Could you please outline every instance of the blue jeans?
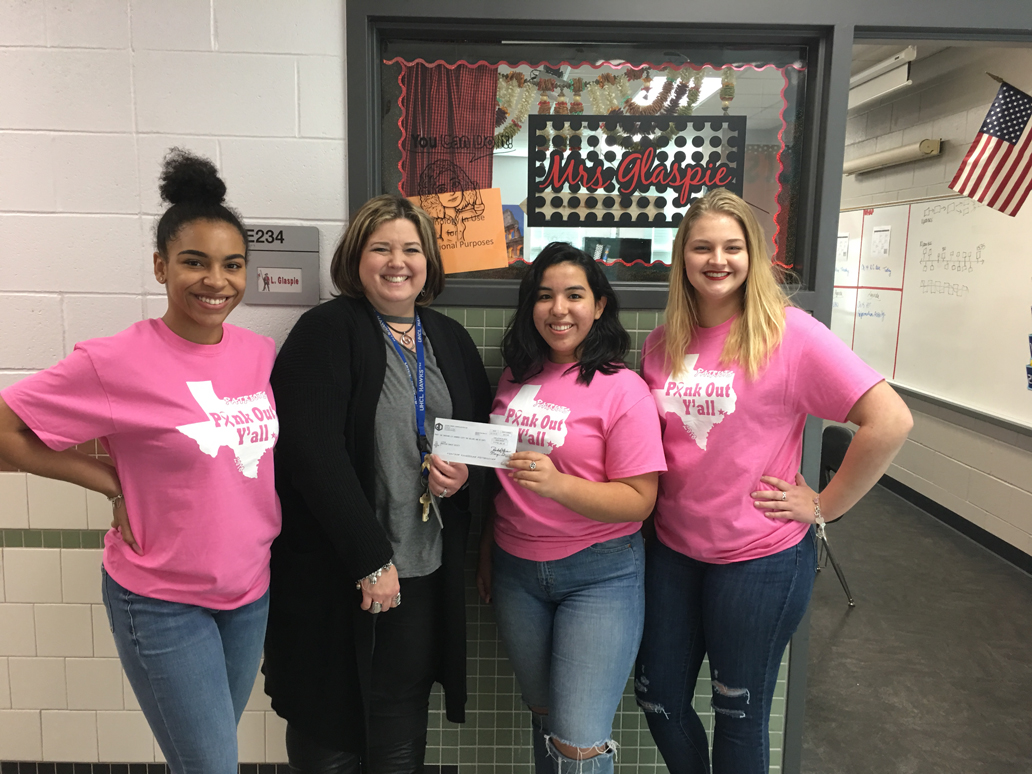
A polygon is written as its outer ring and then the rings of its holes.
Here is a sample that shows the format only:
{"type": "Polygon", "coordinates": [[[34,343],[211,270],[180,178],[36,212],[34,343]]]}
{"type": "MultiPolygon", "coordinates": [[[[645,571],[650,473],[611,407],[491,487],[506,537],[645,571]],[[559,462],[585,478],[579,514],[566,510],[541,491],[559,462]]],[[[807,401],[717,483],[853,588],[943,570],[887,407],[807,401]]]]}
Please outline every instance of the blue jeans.
{"type": "Polygon", "coordinates": [[[234,610],[217,610],[149,598],[126,590],[103,571],[101,590],[120,660],[136,696],[173,774],[237,774],[237,726],[255,681],[265,635],[269,595],[234,610]]]}
{"type": "Polygon", "coordinates": [[[644,551],[640,532],[629,536],[598,543],[561,560],[540,562],[520,559],[495,546],[493,554],[492,590],[500,634],[520,685],[524,702],[531,708],[547,708],[547,715],[534,713],[536,774],[576,772],[607,774],[613,771],[612,723],[630,673],[641,637],[644,614],[644,551]],[[561,755],[552,740],[580,748],[602,748],[605,752],[582,762],[561,755]]]}
{"type": "Polygon", "coordinates": [[[646,624],[635,672],[636,699],[645,713],[650,729],[671,774],[702,774],[711,770],[705,728],[691,704],[703,657],[708,653],[712,686],[711,705],[714,711],[713,771],[719,774],[767,774],[769,763],[769,716],[779,667],[785,648],[806,610],[813,586],[817,562],[812,529],[797,545],[767,557],[729,564],[709,564],[692,559],[654,540],[649,548],[646,578],[646,624]]]}

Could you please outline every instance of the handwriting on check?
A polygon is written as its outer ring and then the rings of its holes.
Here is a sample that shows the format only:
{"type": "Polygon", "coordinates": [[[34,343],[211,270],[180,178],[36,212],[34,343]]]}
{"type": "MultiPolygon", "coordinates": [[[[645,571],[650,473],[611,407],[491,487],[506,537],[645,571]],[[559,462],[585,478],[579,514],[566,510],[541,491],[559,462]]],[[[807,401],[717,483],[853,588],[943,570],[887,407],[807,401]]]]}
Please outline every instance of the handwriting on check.
{"type": "Polygon", "coordinates": [[[517,431],[516,427],[511,427],[457,420],[437,420],[433,441],[433,453],[447,461],[500,468],[505,467],[507,460],[516,449],[517,431]]]}

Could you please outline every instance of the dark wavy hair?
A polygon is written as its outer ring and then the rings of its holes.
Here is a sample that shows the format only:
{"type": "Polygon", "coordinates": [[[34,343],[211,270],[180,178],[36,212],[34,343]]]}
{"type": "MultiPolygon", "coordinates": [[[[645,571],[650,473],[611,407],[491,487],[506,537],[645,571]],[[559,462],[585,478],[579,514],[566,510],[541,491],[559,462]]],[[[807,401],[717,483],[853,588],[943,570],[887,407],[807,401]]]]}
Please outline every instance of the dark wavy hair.
{"type": "Polygon", "coordinates": [[[214,164],[208,159],[194,155],[178,147],[169,150],[163,161],[159,189],[162,200],[170,204],[156,225],[156,251],[167,260],[167,245],[175,239],[183,227],[196,220],[207,220],[227,223],[239,232],[244,243],[246,260],[249,243],[246,231],[239,215],[224,204],[227,189],[214,164]]]}
{"type": "Polygon", "coordinates": [[[596,371],[608,376],[627,366],[624,361],[631,342],[629,335],[620,322],[618,299],[600,266],[586,253],[566,242],[552,242],[541,251],[523,278],[520,286],[518,306],[504,333],[502,344],[503,357],[512,374],[514,383],[521,383],[541,372],[550,350],[534,325],[533,312],[545,271],[551,266],[566,262],[573,263],[583,269],[595,301],[605,297],[606,303],[599,319],[595,321],[580,347],[579,360],[570,367],[579,369],[578,383],[590,385],[596,371]]]}

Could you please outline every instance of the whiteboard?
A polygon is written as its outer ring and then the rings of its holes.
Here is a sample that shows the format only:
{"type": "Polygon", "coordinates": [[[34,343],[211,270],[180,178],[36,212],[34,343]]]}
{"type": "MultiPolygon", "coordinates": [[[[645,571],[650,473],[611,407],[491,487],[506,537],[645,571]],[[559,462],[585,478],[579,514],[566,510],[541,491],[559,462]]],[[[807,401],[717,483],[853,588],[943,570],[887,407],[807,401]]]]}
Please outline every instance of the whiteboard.
{"type": "Polygon", "coordinates": [[[892,383],[1032,429],[1032,203],[1012,218],[964,197],[840,212],[831,330],[892,383]]]}

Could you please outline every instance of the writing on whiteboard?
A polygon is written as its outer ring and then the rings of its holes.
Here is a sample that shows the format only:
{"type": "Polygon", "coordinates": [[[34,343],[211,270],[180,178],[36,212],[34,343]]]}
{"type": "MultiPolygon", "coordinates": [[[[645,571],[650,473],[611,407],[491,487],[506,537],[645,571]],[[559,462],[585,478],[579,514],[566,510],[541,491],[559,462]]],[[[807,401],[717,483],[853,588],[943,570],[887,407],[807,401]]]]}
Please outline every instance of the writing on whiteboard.
{"type": "Polygon", "coordinates": [[[936,215],[950,215],[955,214],[959,216],[964,216],[976,210],[979,205],[971,199],[964,199],[962,200],[952,201],[946,204],[939,204],[926,206],[922,214],[921,224],[933,222],[936,215]]]}
{"type": "Polygon", "coordinates": [[[969,288],[965,285],[954,283],[944,282],[937,280],[926,280],[922,279],[920,283],[921,294],[938,295],[959,298],[965,297],[969,292],[969,288]]]}
{"type": "Polygon", "coordinates": [[[885,273],[890,277],[892,273],[891,267],[887,266],[883,266],[879,264],[861,264],[861,269],[865,271],[880,271],[885,273]]]}
{"type": "Polygon", "coordinates": [[[858,319],[869,318],[883,321],[886,317],[886,312],[881,308],[880,293],[872,292],[867,295],[868,300],[862,301],[857,304],[857,311],[856,315],[858,319]]]}
{"type": "Polygon", "coordinates": [[[984,264],[983,252],[985,248],[985,244],[980,244],[973,250],[948,250],[945,246],[936,251],[932,242],[921,241],[920,245],[922,252],[920,260],[922,271],[933,272],[937,270],[967,273],[974,272],[976,268],[984,264]]]}

